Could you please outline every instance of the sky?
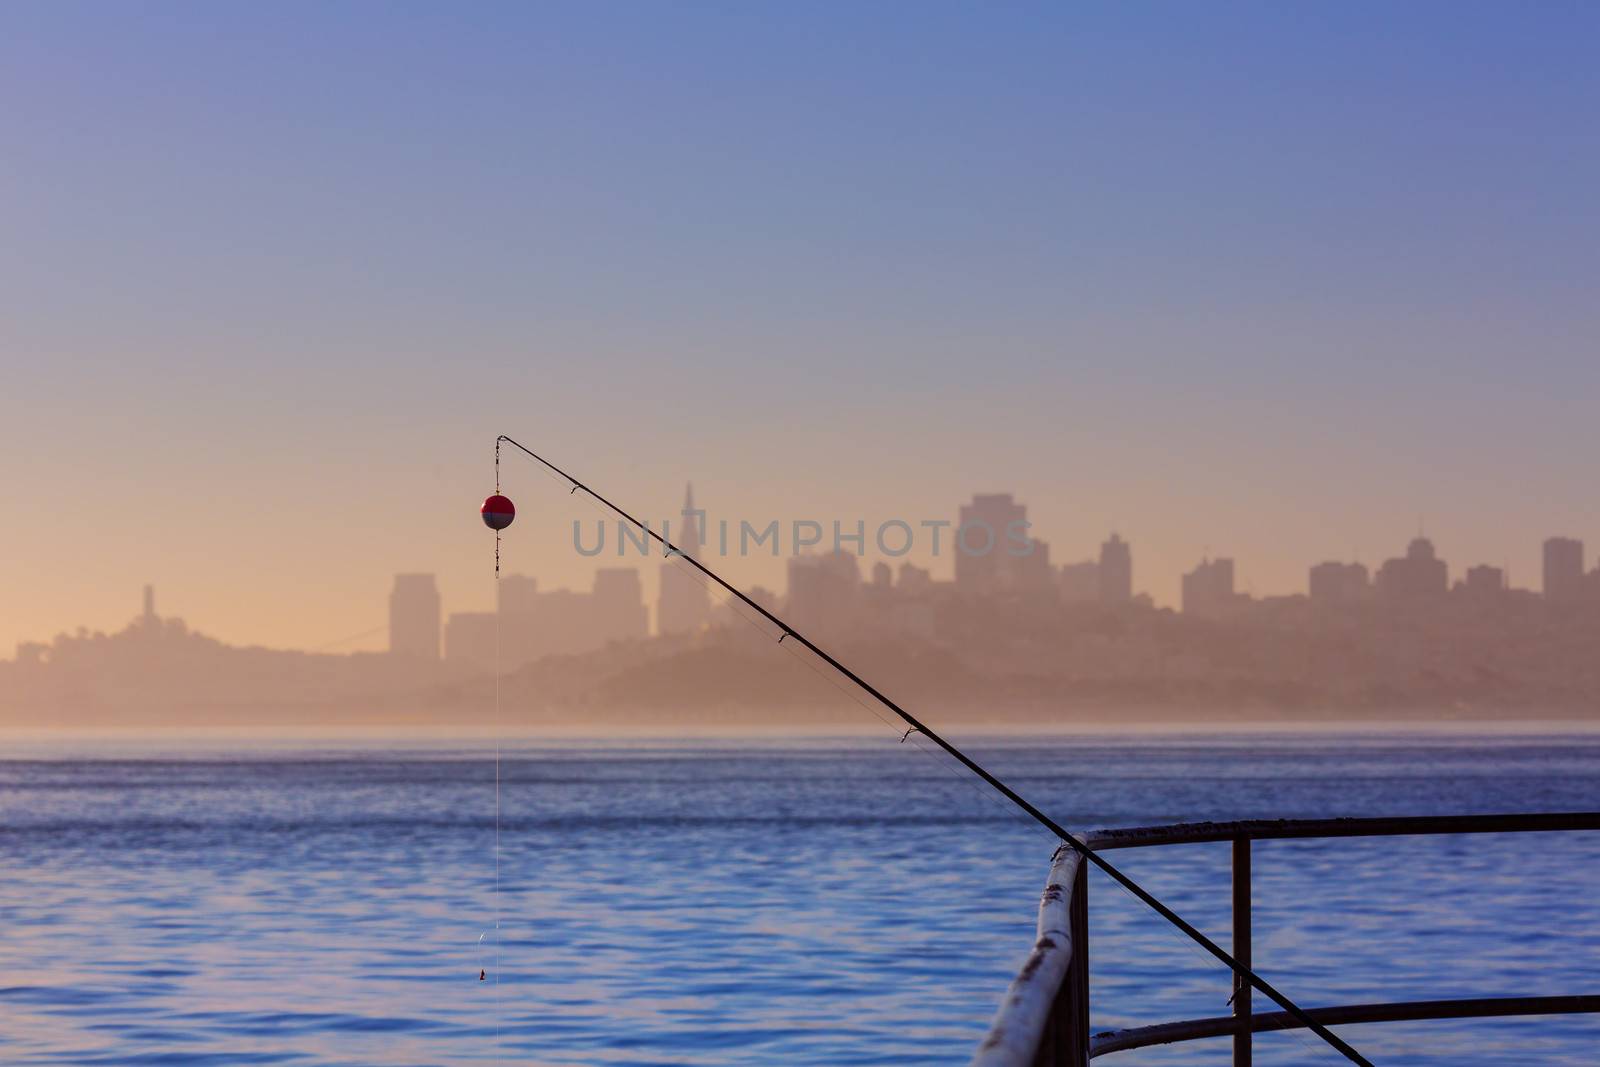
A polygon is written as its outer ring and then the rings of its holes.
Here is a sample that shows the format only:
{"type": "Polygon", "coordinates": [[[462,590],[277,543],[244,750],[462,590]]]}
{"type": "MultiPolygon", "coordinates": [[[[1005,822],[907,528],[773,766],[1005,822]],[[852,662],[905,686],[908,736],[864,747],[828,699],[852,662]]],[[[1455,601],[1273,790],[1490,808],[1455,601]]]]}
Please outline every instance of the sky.
{"type": "MultiPolygon", "coordinates": [[[[1112,4],[47,4],[0,6],[0,476],[9,492],[0,527],[0,649],[65,630],[120,628],[150,581],[161,609],[231,642],[315,648],[382,627],[394,572],[437,572],[447,612],[493,603],[492,541],[474,512],[492,485],[493,437],[509,433],[645,516],[674,515],[688,479],[715,519],[949,519],[973,492],[1016,492],[1057,563],[1087,558],[1112,528],[1133,542],[1136,587],[1173,604],[1180,575],[1206,553],[1235,557],[1243,592],[1302,592],[1308,563],[1334,558],[1381,562],[1423,528],[1452,566],[1507,564],[1514,584],[1538,587],[1539,542],[1554,533],[1600,541],[1600,497],[1595,494],[1600,154],[1600,9],[1581,3],[1112,4]]],[[[504,479],[521,512],[505,543],[507,569],[583,589],[595,563],[571,550],[571,521],[595,514],[519,459],[504,479]]],[[[728,559],[730,579],[782,587],[782,559],[728,559]]],[[[382,633],[337,648],[382,647],[382,633]]]]}

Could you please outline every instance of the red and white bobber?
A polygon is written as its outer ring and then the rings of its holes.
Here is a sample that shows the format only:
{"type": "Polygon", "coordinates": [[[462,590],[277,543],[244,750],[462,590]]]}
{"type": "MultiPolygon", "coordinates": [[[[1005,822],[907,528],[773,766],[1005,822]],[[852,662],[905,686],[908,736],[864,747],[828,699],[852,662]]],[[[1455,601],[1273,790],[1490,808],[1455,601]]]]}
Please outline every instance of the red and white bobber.
{"type": "Polygon", "coordinates": [[[486,526],[497,531],[503,530],[511,525],[515,516],[515,508],[511,500],[505,496],[496,494],[488,497],[481,508],[481,516],[486,526]]]}

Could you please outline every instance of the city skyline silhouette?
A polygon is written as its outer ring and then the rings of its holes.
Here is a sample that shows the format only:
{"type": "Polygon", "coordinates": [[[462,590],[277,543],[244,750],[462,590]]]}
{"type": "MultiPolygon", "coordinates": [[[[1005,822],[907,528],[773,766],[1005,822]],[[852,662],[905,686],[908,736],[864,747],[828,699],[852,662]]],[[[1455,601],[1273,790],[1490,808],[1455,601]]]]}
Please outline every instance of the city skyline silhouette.
{"type": "MultiPolygon", "coordinates": [[[[482,530],[461,515],[492,488],[488,442],[516,433],[651,516],[673,515],[691,473],[702,496],[746,516],[942,516],[957,493],[1003,487],[1028,501],[1058,560],[1085,559],[1111,528],[1137,539],[1156,602],[1176,605],[1199,546],[1236,558],[1259,592],[1297,589],[1307,558],[1381,560],[1423,514],[1452,559],[1489,562],[1530,583],[1544,535],[1600,530],[1593,478],[1596,306],[1600,150],[1592,138],[1595,14],[1578,6],[1526,17],[1496,5],[1146,11],[1023,5],[1003,13],[855,11],[847,33],[821,8],[739,15],[639,10],[623,21],[574,5],[478,20],[414,13],[375,31],[352,13],[220,8],[179,19],[33,5],[0,14],[0,82],[23,107],[0,119],[8,160],[0,461],[13,504],[0,528],[0,649],[62,630],[121,626],[129,587],[147,581],[233,643],[311,646],[365,630],[392,574],[431,569],[467,610],[492,604],[482,530]],[[418,70],[443,97],[419,104],[418,70]]],[[[587,588],[593,567],[559,552],[573,517],[524,470],[508,467],[508,489],[527,507],[516,552],[551,585],[587,588]]],[[[747,585],[781,585],[784,567],[755,559],[732,576],[747,585]]]]}
{"type": "MultiPolygon", "coordinates": [[[[1028,519],[1028,505],[1009,493],[977,493],[949,519],[919,521],[934,532],[921,553],[899,548],[915,544],[914,533],[889,552],[873,551],[874,539],[862,519],[841,537],[838,520],[831,540],[817,520],[797,520],[815,540],[782,540],[783,524],[773,518],[760,525],[737,519],[754,535],[755,551],[724,530],[721,544],[700,525],[716,521],[714,512],[695,507],[692,484],[687,484],[680,517],[653,524],[688,555],[716,560],[724,570],[732,559],[769,555],[783,561],[790,594],[799,558],[802,572],[819,557],[838,553],[863,560],[862,570],[887,562],[892,571],[909,565],[914,581],[946,586],[958,592],[987,594],[1030,588],[1049,588],[1051,597],[1065,603],[1144,600],[1151,606],[1198,614],[1212,613],[1232,602],[1300,597],[1326,604],[1444,592],[1534,592],[1561,603],[1600,603],[1600,557],[1590,567],[1583,539],[1556,534],[1540,541],[1537,585],[1516,585],[1507,567],[1487,562],[1457,563],[1454,573],[1420,529],[1401,553],[1369,563],[1360,558],[1310,561],[1299,588],[1263,590],[1248,579],[1248,562],[1204,547],[1191,568],[1177,574],[1179,593],[1172,603],[1158,600],[1134,580],[1132,547],[1117,529],[1110,531],[1094,557],[1053,563],[1047,533],[1028,519]],[[1004,537],[1007,527],[1018,522],[1026,552],[1004,537]],[[987,530],[987,538],[962,536],[969,523],[987,530]]],[[[636,530],[590,544],[576,519],[569,551],[581,557],[599,557],[590,579],[599,587],[622,588],[609,596],[624,617],[638,605],[646,616],[619,624],[617,637],[680,634],[697,630],[709,620],[716,602],[704,585],[667,561],[655,561],[655,550],[636,530]],[[648,595],[645,576],[653,571],[661,576],[648,595]]],[[[449,617],[463,614],[463,630],[475,626],[474,644],[484,645],[495,608],[445,607],[433,571],[396,574],[390,601],[413,590],[434,622],[419,624],[421,636],[396,640],[391,605],[387,647],[379,640],[386,627],[376,622],[350,637],[279,646],[312,651],[343,645],[347,650],[431,646],[442,650],[449,617]]],[[[589,591],[554,584],[510,566],[491,591],[502,613],[508,596],[573,598],[578,605],[589,591]]],[[[882,529],[911,530],[913,523],[892,518],[882,529]]],[[[143,616],[151,616],[152,585],[145,585],[143,616]]],[[[37,644],[44,635],[35,632],[17,645],[37,644]]],[[[749,587],[771,598],[767,585],[749,587]]],[[[61,633],[85,631],[81,623],[61,633]]]]}
{"type": "MultiPolygon", "coordinates": [[[[1052,564],[1048,532],[1031,524],[1028,504],[1009,493],[977,493],[936,526],[952,550],[938,572],[906,558],[874,558],[862,533],[843,536],[856,552],[803,545],[787,555],[782,587],[747,589],[753,601],[829,648],[845,649],[963,724],[981,704],[981,721],[1045,727],[1102,723],[1117,714],[1160,719],[1197,714],[1259,722],[1360,721],[1385,713],[1406,721],[1458,718],[1502,721],[1588,718],[1600,693],[1589,650],[1600,635],[1600,564],[1588,570],[1583,541],[1559,535],[1544,539],[1539,590],[1514,587],[1501,566],[1452,564],[1422,535],[1373,568],[1354,560],[1310,563],[1301,590],[1258,596],[1230,557],[1206,552],[1182,577],[1179,605],[1160,606],[1144,591],[1138,544],[1112,531],[1091,559],[1052,564]]],[[[482,718],[478,692],[491,676],[508,680],[514,726],[566,732],[578,707],[587,730],[643,729],[667,712],[685,729],[772,727],[760,706],[792,700],[812,679],[789,677],[793,691],[766,692],[785,671],[770,622],[724,595],[713,596],[687,559],[725,568],[709,516],[687,487],[674,556],[596,568],[591,588],[562,589],[510,568],[496,578],[491,610],[461,610],[430,571],[394,575],[384,626],[306,650],[238,647],[157,611],[149,584],[134,622],[111,633],[83,630],[19,644],[13,660],[0,660],[0,725],[77,729],[190,723],[195,710],[233,726],[413,726],[482,718]],[[380,653],[350,647],[386,633],[380,653]],[[653,602],[641,576],[660,574],[653,602]]],[[[834,706],[812,726],[856,726],[834,706]]]]}
{"type": "Polygon", "coordinates": [[[1600,4],[1454,0],[1136,4],[516,0],[228,3],[0,2],[0,664],[3,1060],[32,1063],[579,1063],[1044,1065],[1108,1055],[1285,1063],[1591,1062],[1600,997],[1585,996],[1600,954],[1600,838],[1600,495],[1593,490],[1600,388],[1600,4]]]}

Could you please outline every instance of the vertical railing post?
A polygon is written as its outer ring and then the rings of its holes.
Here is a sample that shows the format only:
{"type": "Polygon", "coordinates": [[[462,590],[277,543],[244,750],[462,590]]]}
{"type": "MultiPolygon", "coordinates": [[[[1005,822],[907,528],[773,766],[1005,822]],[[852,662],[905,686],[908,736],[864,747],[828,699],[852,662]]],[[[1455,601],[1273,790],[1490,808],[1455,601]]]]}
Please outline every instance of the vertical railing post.
{"type": "Polygon", "coordinates": [[[1071,887],[1062,887],[1068,894],[1067,935],[1070,941],[1067,967],[1051,1006],[1050,1014],[1032,1061],[1033,1067],[1088,1067],[1090,1046],[1089,1023],[1087,893],[1087,863],[1076,862],[1071,887]]]}
{"type": "MultiPolygon", "coordinates": [[[[1235,959],[1245,968],[1252,968],[1252,941],[1251,838],[1242,835],[1234,838],[1232,844],[1232,949],[1235,959]]],[[[1234,1034],[1233,1067],[1251,1067],[1253,1055],[1252,1012],[1252,987],[1235,974],[1234,981],[1233,1011],[1237,1027],[1234,1034]]]]}
{"type": "Polygon", "coordinates": [[[1088,905],[1088,862],[1080,862],[1077,867],[1072,894],[1070,912],[1072,947],[1069,970],[1074,998],[1075,1023],[1072,1056],[1073,1067],[1087,1067],[1089,1062],[1090,1028],[1089,1011],[1090,1007],[1088,905]]]}

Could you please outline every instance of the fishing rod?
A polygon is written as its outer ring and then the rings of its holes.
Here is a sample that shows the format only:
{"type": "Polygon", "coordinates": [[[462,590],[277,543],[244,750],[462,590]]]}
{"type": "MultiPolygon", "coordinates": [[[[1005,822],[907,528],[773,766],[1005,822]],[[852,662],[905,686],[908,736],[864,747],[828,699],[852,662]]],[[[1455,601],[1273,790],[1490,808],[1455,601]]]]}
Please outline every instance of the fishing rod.
{"type": "MultiPolygon", "coordinates": [[[[943,737],[794,628],[699,561],[695,556],[683,552],[663,536],[581,481],[508,436],[500,434],[495,443],[497,484],[501,442],[514,446],[571,485],[573,494],[580,490],[663,546],[667,555],[679,557],[741,602],[761,615],[781,631],[780,642],[792,638],[901,719],[909,728],[935,744],[1079,854],[1156,912],[1252,987],[1256,988],[1354,1064],[1373,1067],[1366,1058],[1251,969],[1244,965],[1187,921],[943,737]]],[[[491,522],[492,529],[504,528],[491,522]]]]}

